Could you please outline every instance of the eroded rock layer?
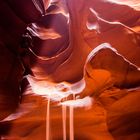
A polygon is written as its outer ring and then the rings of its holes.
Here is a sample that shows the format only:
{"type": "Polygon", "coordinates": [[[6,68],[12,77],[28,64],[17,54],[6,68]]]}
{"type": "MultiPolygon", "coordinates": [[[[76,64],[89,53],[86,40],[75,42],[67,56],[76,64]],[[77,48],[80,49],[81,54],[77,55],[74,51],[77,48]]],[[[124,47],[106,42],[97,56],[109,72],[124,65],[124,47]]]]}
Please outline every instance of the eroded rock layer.
{"type": "Polygon", "coordinates": [[[23,0],[20,1],[16,0],[0,0],[0,62],[1,66],[0,73],[0,139],[5,140],[68,140],[140,140],[140,110],[139,112],[140,105],[139,101],[140,97],[140,14],[140,0],[85,0],[23,0]]]}

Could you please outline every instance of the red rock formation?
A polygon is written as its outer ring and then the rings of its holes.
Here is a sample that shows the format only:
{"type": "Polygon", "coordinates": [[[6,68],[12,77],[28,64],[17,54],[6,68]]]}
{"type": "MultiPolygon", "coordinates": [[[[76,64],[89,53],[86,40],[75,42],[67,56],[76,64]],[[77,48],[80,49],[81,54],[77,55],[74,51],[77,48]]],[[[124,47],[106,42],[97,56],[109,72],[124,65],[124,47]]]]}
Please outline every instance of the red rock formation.
{"type": "Polygon", "coordinates": [[[24,71],[24,69],[20,56],[20,51],[23,51],[20,47],[20,43],[22,34],[24,33],[27,26],[30,23],[37,20],[40,16],[41,18],[41,13],[37,10],[32,2],[33,1],[9,1],[5,1],[1,0],[0,3],[0,16],[1,20],[0,27],[1,32],[0,33],[0,49],[1,47],[0,56],[1,69],[0,72],[0,107],[1,112],[0,115],[0,120],[2,119],[10,113],[13,112],[19,103],[19,99],[21,94],[20,88],[20,84],[22,80],[24,71]]]}
{"type": "Polygon", "coordinates": [[[1,82],[0,87],[0,133],[1,139],[16,140],[33,140],[51,140],[64,139],[79,140],[140,140],[139,116],[140,116],[139,106],[140,66],[139,56],[140,50],[140,22],[139,0],[134,1],[110,0],[58,0],[48,1],[35,1],[37,0],[27,1],[8,0],[6,1],[0,0],[1,21],[0,26],[0,43],[1,51],[0,60],[1,64],[0,77],[1,82]],[[64,105],[67,105],[66,118],[65,122],[65,115],[64,105]],[[72,117],[72,110],[74,110],[74,117],[72,117]],[[66,133],[64,130],[64,125],[66,128],[66,133]]]}

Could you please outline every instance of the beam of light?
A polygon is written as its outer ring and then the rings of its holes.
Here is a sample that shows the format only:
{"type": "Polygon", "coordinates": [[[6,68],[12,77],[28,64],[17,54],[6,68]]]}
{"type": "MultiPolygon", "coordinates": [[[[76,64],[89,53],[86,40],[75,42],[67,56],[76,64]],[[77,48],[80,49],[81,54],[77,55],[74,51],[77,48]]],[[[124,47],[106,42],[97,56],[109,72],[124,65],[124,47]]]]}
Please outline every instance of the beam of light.
{"type": "Polygon", "coordinates": [[[48,81],[41,81],[37,80],[33,77],[29,75],[28,74],[27,78],[32,88],[33,92],[34,93],[38,95],[43,96],[47,98],[49,98],[53,101],[60,101],[64,98],[67,97],[72,94],[76,94],[75,95],[80,93],[81,92],[82,92],[85,87],[85,83],[84,79],[83,79],[76,83],[72,84],[66,83],[67,82],[56,83],[52,83],[48,81]]]}
{"type": "Polygon", "coordinates": [[[59,103],[62,105],[75,107],[76,109],[76,107],[80,108],[84,108],[88,109],[92,106],[94,101],[92,97],[86,96],[85,98],[73,100],[69,100],[64,102],[59,103]]]}

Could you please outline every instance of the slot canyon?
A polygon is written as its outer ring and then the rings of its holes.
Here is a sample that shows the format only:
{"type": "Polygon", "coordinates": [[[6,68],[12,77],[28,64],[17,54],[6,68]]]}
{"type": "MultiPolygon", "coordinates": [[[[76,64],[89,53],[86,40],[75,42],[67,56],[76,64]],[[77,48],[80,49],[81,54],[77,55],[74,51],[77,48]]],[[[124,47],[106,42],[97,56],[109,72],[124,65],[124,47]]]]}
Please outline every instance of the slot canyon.
{"type": "Polygon", "coordinates": [[[140,140],[140,47],[140,0],[0,0],[0,140],[140,140]]]}

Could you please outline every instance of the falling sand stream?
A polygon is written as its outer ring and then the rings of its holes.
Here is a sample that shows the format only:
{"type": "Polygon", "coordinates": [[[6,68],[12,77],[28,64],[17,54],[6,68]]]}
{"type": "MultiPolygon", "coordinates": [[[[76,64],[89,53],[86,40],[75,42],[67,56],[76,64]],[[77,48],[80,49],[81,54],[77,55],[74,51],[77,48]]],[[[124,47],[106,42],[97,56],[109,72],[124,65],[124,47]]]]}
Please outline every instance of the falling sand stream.
{"type": "MultiPolygon", "coordinates": [[[[62,121],[62,135],[63,133],[62,137],[64,137],[61,139],[65,140],[69,139],[70,140],[74,140],[74,109],[77,108],[85,108],[86,106],[87,110],[93,103],[93,99],[90,97],[86,97],[82,99],[79,99],[69,100],[61,103],[62,110],[61,114],[62,116],[62,120],[59,121],[62,121]],[[67,126],[67,124],[69,126],[69,130],[67,126]],[[67,137],[69,133],[69,138],[67,138],[67,137]],[[68,120],[67,118],[69,118],[69,121],[68,120]],[[69,124],[67,123],[69,122],[69,124]]],[[[46,140],[50,140],[51,139],[50,135],[54,133],[52,132],[50,132],[51,125],[50,124],[50,107],[51,109],[50,104],[50,98],[48,99],[47,108],[46,125],[46,140]]]]}
{"type": "Polygon", "coordinates": [[[50,138],[50,98],[48,98],[47,109],[46,122],[46,140],[49,140],[50,138]]]}
{"type": "MultiPolygon", "coordinates": [[[[67,118],[66,120],[67,116],[67,106],[69,109],[69,140],[74,140],[74,108],[75,107],[71,106],[62,105],[62,119],[63,135],[63,140],[67,140],[67,118]]],[[[46,116],[46,140],[50,140],[51,139],[50,136],[50,126],[51,128],[50,123],[50,98],[48,98],[47,108],[46,113],[47,111],[46,116]]]]}
{"type": "Polygon", "coordinates": [[[67,136],[66,138],[66,123],[67,125],[66,120],[67,107],[64,105],[62,105],[62,116],[63,130],[63,140],[66,140],[67,136]]]}
{"type": "Polygon", "coordinates": [[[70,124],[69,123],[70,126],[70,140],[74,140],[74,121],[73,117],[74,113],[74,109],[73,106],[71,106],[69,107],[70,111],[70,117],[69,115],[70,122],[69,120],[70,124]]]}

